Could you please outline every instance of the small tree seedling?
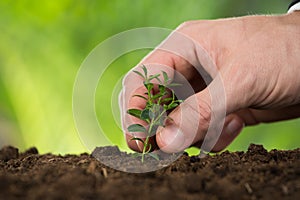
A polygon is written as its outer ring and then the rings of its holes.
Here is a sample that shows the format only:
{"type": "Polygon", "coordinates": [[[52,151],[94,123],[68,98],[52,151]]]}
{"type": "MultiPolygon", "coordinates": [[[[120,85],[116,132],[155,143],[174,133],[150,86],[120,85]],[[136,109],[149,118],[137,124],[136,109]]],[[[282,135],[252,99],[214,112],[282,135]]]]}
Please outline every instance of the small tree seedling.
{"type": "Polygon", "coordinates": [[[146,105],[143,110],[137,109],[131,109],[127,110],[127,113],[133,116],[146,122],[148,126],[144,126],[140,124],[132,124],[128,126],[128,132],[133,134],[131,140],[135,140],[140,142],[144,145],[141,153],[136,153],[135,156],[141,156],[141,161],[144,162],[145,155],[148,155],[152,157],[157,160],[159,160],[157,154],[152,153],[152,146],[149,142],[150,137],[154,135],[160,126],[164,127],[167,119],[173,120],[167,116],[167,112],[172,110],[178,106],[182,101],[177,99],[174,92],[170,87],[178,86],[180,84],[172,83],[171,84],[171,80],[166,72],[162,71],[163,80],[160,78],[161,74],[148,75],[148,69],[143,65],[141,66],[143,73],[136,71],[132,71],[143,78],[143,84],[147,91],[144,96],[137,94],[133,96],[140,98],[146,101],[146,105]],[[138,132],[141,132],[145,134],[145,138],[143,139],[133,135],[138,132]],[[154,92],[154,86],[153,80],[158,80],[158,92],[154,92]]]}

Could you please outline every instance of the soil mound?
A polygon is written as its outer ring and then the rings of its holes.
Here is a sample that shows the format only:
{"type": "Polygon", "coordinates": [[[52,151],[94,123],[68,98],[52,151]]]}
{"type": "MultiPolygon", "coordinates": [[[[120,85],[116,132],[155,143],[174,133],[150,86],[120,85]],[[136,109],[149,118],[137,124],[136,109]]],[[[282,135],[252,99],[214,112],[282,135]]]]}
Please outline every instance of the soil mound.
{"type": "MultiPolygon", "coordinates": [[[[299,199],[300,195],[300,149],[286,151],[276,150],[267,151],[260,145],[251,144],[246,152],[225,152],[214,155],[209,155],[205,158],[189,157],[185,152],[172,164],[154,172],[135,174],[117,171],[104,165],[92,156],[86,153],[79,155],[66,155],[38,154],[37,148],[32,148],[20,154],[18,149],[10,146],[2,148],[0,152],[0,199],[141,199],[145,200],[169,198],[176,199],[244,199],[299,199]]],[[[127,157],[115,147],[103,147],[95,149],[94,154],[111,148],[114,153],[101,153],[102,158],[109,155],[109,159],[117,160],[121,163],[127,157]]],[[[133,165],[138,163],[130,163],[133,165]]]]}

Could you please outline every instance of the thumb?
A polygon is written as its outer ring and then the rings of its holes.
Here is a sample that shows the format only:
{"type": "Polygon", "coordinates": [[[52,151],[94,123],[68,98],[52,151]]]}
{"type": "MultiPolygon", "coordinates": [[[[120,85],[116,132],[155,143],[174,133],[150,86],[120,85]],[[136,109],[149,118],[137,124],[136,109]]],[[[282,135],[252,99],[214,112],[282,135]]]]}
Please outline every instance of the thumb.
{"type": "Polygon", "coordinates": [[[202,139],[202,134],[206,132],[208,128],[211,116],[210,101],[209,95],[207,93],[205,89],[204,91],[197,94],[193,95],[187,99],[179,106],[173,111],[168,115],[171,119],[166,122],[166,127],[158,129],[156,137],[157,143],[160,149],[165,152],[169,153],[178,152],[182,151],[187,148],[196,141],[202,139]],[[199,97],[201,100],[199,103],[197,100],[199,97]]]}
{"type": "Polygon", "coordinates": [[[211,151],[217,142],[221,135],[226,116],[226,113],[234,112],[234,108],[237,106],[238,98],[233,98],[227,93],[220,76],[217,76],[206,89],[191,96],[187,99],[171,113],[168,116],[173,120],[168,120],[165,127],[159,129],[156,136],[157,144],[161,150],[170,153],[179,152],[198,142],[202,142],[202,148],[207,151],[211,151]]]}

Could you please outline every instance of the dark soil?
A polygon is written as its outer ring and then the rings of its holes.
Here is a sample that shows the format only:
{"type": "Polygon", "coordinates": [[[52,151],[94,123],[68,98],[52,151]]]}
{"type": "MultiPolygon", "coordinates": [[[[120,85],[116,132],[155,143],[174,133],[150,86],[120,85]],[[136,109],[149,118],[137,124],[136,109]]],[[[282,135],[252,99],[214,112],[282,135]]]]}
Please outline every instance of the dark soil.
{"type": "MultiPolygon", "coordinates": [[[[272,150],[268,152],[260,145],[250,145],[247,152],[227,152],[203,158],[191,157],[184,153],[179,159],[168,166],[153,172],[136,174],[121,172],[105,166],[93,157],[87,154],[62,156],[49,154],[39,155],[37,149],[32,148],[23,153],[19,153],[15,147],[5,147],[0,150],[0,199],[119,199],[184,199],[299,199],[300,195],[300,149],[289,151],[272,150]]],[[[126,154],[120,152],[114,147],[98,148],[93,154],[97,156],[101,152],[101,159],[118,161],[126,160],[126,154]]],[[[139,159],[137,163],[123,164],[127,169],[131,165],[138,165],[139,159]]]]}

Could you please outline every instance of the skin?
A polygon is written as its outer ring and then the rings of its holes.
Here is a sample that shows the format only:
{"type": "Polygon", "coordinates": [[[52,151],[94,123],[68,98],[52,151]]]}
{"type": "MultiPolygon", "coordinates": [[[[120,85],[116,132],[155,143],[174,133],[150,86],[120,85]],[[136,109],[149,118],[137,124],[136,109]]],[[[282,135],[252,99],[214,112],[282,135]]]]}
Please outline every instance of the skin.
{"type": "MultiPolygon", "coordinates": [[[[181,105],[169,114],[173,121],[169,121],[165,128],[160,128],[157,133],[152,139],[152,143],[165,152],[175,152],[183,150],[190,146],[201,146],[213,116],[217,117],[223,108],[226,114],[221,134],[211,151],[221,151],[231,143],[242,130],[244,126],[256,125],[263,122],[272,122],[296,118],[300,116],[300,47],[299,43],[300,35],[300,11],[294,13],[276,16],[253,16],[205,21],[201,20],[185,22],[178,27],[175,32],[183,34],[194,40],[205,50],[216,67],[216,71],[205,65],[204,59],[199,56],[199,50],[193,46],[180,48],[184,52],[196,52],[190,56],[191,60],[187,60],[173,53],[159,49],[153,51],[136,66],[142,64],[155,66],[148,69],[150,74],[160,73],[161,69],[166,70],[170,77],[174,77],[173,69],[183,75],[196,92],[181,105]],[[207,87],[202,78],[197,74],[193,66],[194,60],[202,63],[204,69],[212,79],[207,87]],[[225,104],[216,109],[216,113],[212,114],[212,99],[218,99],[220,84],[224,87],[225,104]],[[187,124],[192,123],[193,127],[187,124]]],[[[123,80],[123,90],[120,96],[122,111],[131,108],[143,108],[145,104],[144,100],[131,96],[135,94],[143,95],[144,91],[142,86],[138,84],[139,78],[130,71],[123,80]]],[[[130,117],[126,113],[122,113],[124,131],[129,123],[143,123],[130,117]]],[[[132,136],[125,131],[128,144],[133,150],[140,151],[140,144],[130,140],[132,136]]],[[[165,40],[163,45],[177,45],[171,37],[165,40]]]]}

